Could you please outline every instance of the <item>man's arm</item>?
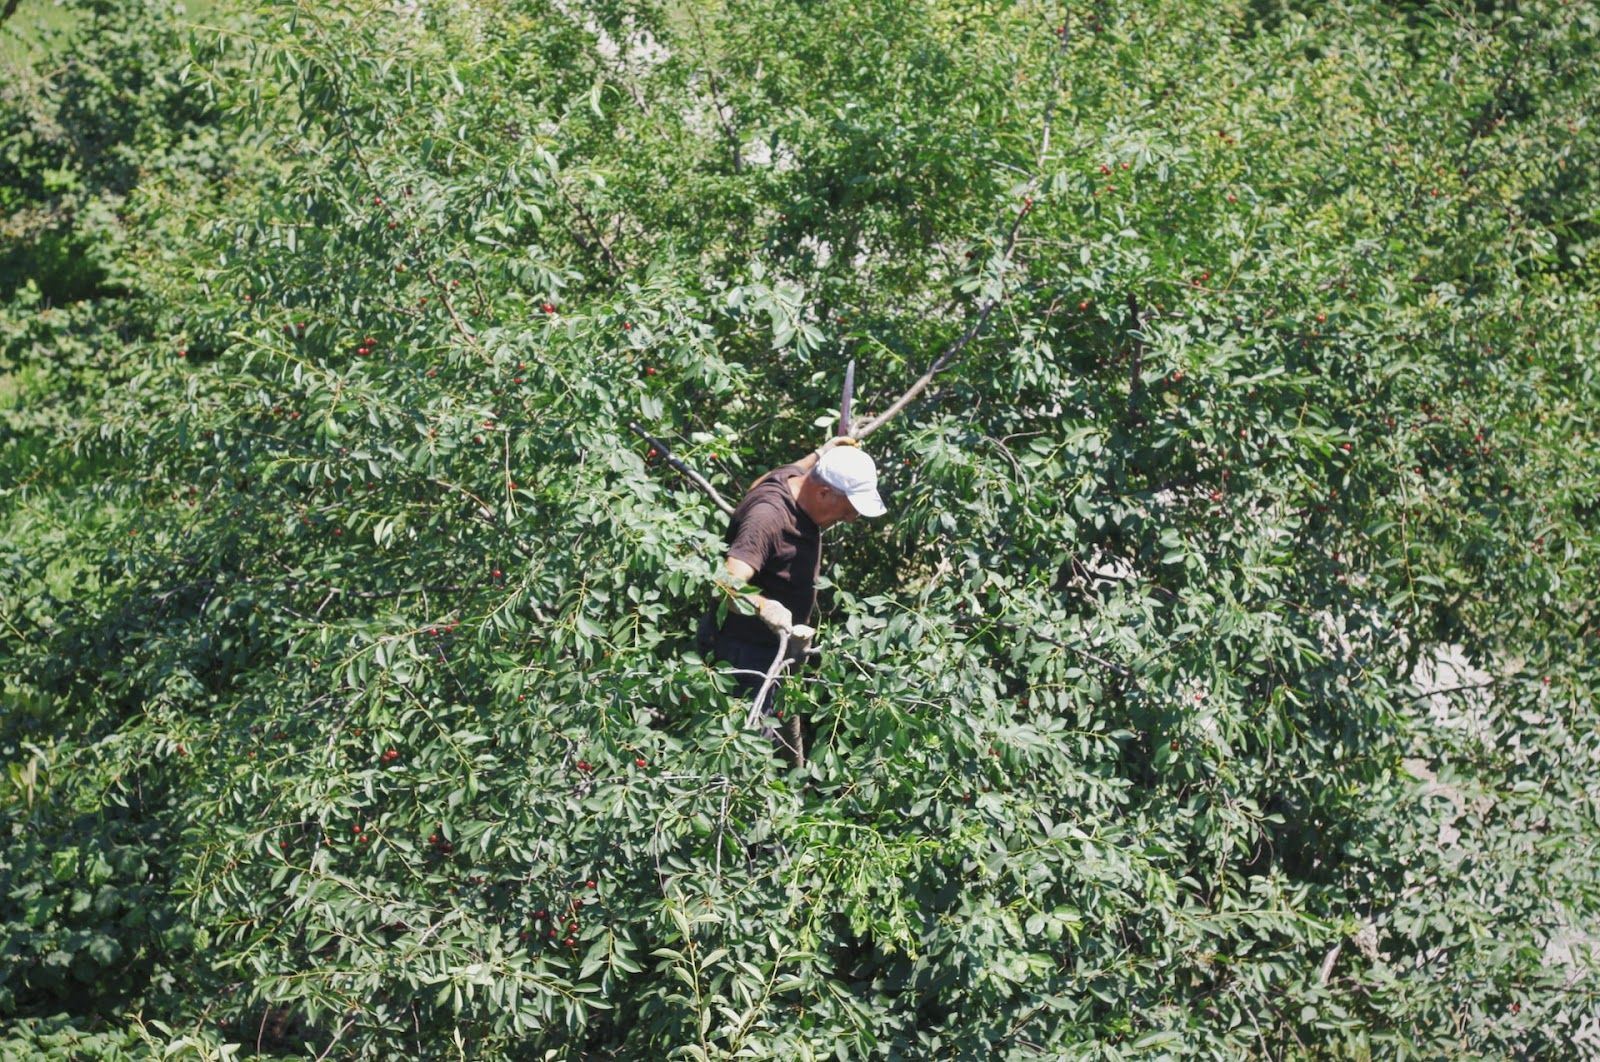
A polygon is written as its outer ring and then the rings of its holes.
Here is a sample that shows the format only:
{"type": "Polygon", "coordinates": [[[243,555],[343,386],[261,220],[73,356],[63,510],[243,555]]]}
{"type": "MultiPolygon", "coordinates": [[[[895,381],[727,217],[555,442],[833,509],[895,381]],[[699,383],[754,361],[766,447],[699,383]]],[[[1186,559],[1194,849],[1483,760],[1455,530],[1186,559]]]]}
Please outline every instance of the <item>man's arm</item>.
{"type": "MultiPolygon", "coordinates": [[[[858,446],[859,444],[854,438],[847,436],[836,436],[812,452],[792,463],[803,471],[808,472],[813,468],[823,455],[838,445],[858,446]]],[[[774,470],[769,470],[752,483],[747,490],[752,488],[769,477],[774,470]]]]}
{"type": "Polygon", "coordinates": [[[727,556],[724,567],[725,573],[724,590],[732,596],[745,598],[755,607],[756,613],[775,633],[792,626],[793,618],[788,608],[781,603],[757,593],[741,593],[740,588],[748,584],[755,574],[755,569],[748,563],[732,556],[727,556]]]}

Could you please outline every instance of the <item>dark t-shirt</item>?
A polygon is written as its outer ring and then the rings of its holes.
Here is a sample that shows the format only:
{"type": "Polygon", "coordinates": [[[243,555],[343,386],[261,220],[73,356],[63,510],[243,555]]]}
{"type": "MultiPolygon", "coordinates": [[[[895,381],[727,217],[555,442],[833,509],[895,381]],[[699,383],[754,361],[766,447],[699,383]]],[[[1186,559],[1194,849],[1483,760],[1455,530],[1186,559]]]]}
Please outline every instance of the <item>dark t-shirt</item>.
{"type": "MultiPolygon", "coordinates": [[[[789,478],[807,473],[793,463],[774,470],[747,493],[732,515],[725,539],[728,544],[727,555],[749,564],[756,571],[751,581],[762,595],[786,605],[796,624],[809,623],[816,596],[815,584],[820,570],[820,528],[801,508],[788,489],[789,478]]],[[[777,638],[758,617],[742,615],[730,610],[722,628],[725,636],[761,645],[776,646],[777,638]]]]}

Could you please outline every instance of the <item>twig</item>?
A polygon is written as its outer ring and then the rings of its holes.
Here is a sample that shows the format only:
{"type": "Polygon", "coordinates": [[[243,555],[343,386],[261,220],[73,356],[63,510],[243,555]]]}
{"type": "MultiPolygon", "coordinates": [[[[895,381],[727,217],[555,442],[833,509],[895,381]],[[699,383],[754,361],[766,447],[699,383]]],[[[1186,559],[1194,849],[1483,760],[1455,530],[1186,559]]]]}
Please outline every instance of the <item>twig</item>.
{"type": "Polygon", "coordinates": [[[672,454],[666,443],[649,434],[635,422],[630,422],[628,426],[635,433],[650,443],[658,452],[665,461],[691,481],[695,486],[708,495],[715,505],[726,515],[732,516],[734,509],[702,475],[692,469],[672,454]]]}
{"type": "Polygon", "coordinates": [[[1491,688],[1498,684],[1498,680],[1492,680],[1484,683],[1466,684],[1425,691],[1413,696],[1411,700],[1420,700],[1435,696],[1458,692],[1491,688]]]}
{"type": "Polygon", "coordinates": [[[1127,423],[1131,426],[1136,415],[1142,382],[1141,377],[1143,356],[1145,351],[1144,334],[1143,330],[1144,322],[1137,297],[1131,291],[1126,298],[1130,314],[1130,333],[1133,339],[1132,362],[1130,374],[1130,387],[1126,417],[1127,423]]]}
{"type": "Polygon", "coordinates": [[[320,1062],[328,1056],[341,1038],[354,1024],[356,1019],[352,1015],[336,1033],[332,1040],[322,1053],[317,1056],[316,1062],[320,1062]]]}
{"type": "Polygon", "coordinates": [[[720,874],[722,859],[722,838],[726,826],[729,794],[725,788],[722,795],[715,849],[716,847],[716,856],[715,877],[720,878],[720,874]]]}
{"type": "Polygon", "coordinates": [[[569,195],[563,184],[557,179],[555,185],[562,198],[583,223],[598,246],[607,264],[613,273],[620,275],[624,272],[589,213],[569,195]]]}
{"type": "Polygon", "coordinates": [[[430,481],[444,488],[462,493],[479,505],[478,515],[487,522],[491,524],[495,522],[493,511],[486,502],[465,488],[438,477],[431,477],[430,481]]]}

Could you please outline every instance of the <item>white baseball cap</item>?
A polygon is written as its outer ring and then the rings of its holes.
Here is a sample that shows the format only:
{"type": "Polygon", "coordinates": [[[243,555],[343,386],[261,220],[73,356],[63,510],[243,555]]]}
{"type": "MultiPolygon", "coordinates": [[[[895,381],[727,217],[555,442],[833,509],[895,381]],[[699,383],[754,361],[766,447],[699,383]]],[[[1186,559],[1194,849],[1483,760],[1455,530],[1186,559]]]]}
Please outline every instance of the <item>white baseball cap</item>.
{"type": "Polygon", "coordinates": [[[875,517],[883,515],[887,511],[877,489],[877,470],[871,457],[857,447],[840,445],[834,448],[820,458],[814,470],[822,481],[847,496],[855,508],[862,516],[875,517]]]}

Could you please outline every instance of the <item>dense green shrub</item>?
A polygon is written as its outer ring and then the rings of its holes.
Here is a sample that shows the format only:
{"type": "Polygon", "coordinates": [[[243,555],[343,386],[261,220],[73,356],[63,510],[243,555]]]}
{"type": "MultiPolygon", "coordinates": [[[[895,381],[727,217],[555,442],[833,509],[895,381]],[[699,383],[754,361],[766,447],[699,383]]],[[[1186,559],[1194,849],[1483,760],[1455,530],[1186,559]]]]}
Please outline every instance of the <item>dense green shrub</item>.
{"type": "MultiPolygon", "coordinates": [[[[6,616],[0,1015],[203,1041],[352,1057],[561,1057],[1562,1056],[1593,1044],[1596,899],[1596,453],[1593,13],[1581,5],[1212,5],[1124,0],[1073,10],[961,3],[275,3],[185,29],[118,27],[106,69],[168,72],[125,87],[149,120],[80,115],[83,85],[8,102],[3,143],[31,151],[18,109],[51,98],[72,134],[164,147],[142,180],[84,161],[76,178],[126,193],[124,238],[106,263],[138,297],[54,306],[81,291],[17,285],[4,320],[4,357],[32,399],[5,410],[6,616]],[[728,493],[827,435],[845,361],[859,363],[858,409],[880,410],[973,325],[978,329],[926,394],[871,439],[892,514],[829,538],[820,665],[788,683],[781,706],[815,728],[811,763],[787,773],[692,644],[724,518],[628,430],[641,422],[728,493]],[[215,123],[211,170],[172,163],[196,123],[215,123]],[[57,363],[93,347],[72,387],[57,363]]],[[[48,201],[32,162],[3,181],[6,204],[48,201]]]]}

